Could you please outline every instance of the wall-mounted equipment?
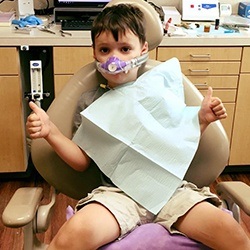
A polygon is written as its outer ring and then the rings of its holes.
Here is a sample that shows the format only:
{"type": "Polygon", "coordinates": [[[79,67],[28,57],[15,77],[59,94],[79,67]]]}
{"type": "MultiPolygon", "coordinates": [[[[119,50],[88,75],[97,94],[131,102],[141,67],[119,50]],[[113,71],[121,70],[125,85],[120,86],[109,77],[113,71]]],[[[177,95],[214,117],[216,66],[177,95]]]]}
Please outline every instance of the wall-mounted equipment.
{"type": "Polygon", "coordinates": [[[215,21],[215,19],[219,18],[219,4],[218,0],[182,0],[182,20],[197,21],[215,21]]]}

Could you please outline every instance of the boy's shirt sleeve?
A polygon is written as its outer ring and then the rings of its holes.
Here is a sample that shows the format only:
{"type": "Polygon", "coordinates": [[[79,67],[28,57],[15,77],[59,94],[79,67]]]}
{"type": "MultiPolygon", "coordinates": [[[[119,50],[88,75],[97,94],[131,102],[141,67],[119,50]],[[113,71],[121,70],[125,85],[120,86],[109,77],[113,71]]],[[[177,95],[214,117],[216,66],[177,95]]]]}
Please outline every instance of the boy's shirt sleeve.
{"type": "Polygon", "coordinates": [[[101,96],[106,92],[106,90],[100,87],[97,87],[96,89],[83,93],[80,97],[78,101],[76,110],[73,121],[74,125],[73,130],[73,134],[74,134],[81,124],[82,120],[81,115],[80,113],[90,105],[101,96]]]}

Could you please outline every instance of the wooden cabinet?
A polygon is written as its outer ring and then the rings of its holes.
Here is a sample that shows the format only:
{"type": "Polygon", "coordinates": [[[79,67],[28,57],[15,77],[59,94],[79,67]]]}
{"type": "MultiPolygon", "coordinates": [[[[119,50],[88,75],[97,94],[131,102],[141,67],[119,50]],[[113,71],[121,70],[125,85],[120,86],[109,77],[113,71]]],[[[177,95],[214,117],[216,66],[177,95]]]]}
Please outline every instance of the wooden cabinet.
{"type": "Polygon", "coordinates": [[[23,102],[22,104],[23,97],[20,79],[19,68],[19,58],[17,49],[14,47],[10,48],[6,47],[2,47],[0,50],[1,57],[0,60],[0,103],[1,101],[0,110],[1,114],[0,129],[0,150],[1,154],[0,161],[0,173],[13,172],[22,172],[26,171],[27,167],[27,157],[26,140],[24,123],[23,108],[23,102]]]}
{"type": "Polygon", "coordinates": [[[250,47],[244,47],[243,50],[242,62],[239,83],[237,95],[237,102],[235,114],[233,134],[232,137],[231,152],[229,162],[230,165],[250,165],[250,115],[249,117],[250,111],[250,103],[249,99],[250,93],[250,47]]]}
{"type": "MultiPolygon", "coordinates": [[[[53,51],[54,63],[54,71],[55,93],[55,97],[67,82],[72,75],[82,67],[87,64],[93,61],[93,54],[92,47],[54,47],[53,51]]],[[[150,51],[150,55],[149,55],[151,59],[156,59],[156,49],[152,51],[150,51]]]]}
{"type": "MultiPolygon", "coordinates": [[[[206,93],[208,86],[212,86],[214,90],[214,95],[222,99],[227,109],[228,114],[228,118],[222,121],[231,143],[231,149],[229,165],[250,165],[250,155],[249,151],[250,145],[250,107],[249,103],[250,89],[250,47],[235,46],[223,47],[216,46],[182,47],[175,47],[161,46],[150,52],[150,58],[164,61],[176,56],[181,62],[182,71],[196,86],[202,94],[206,93]]],[[[28,153],[26,140],[23,95],[24,88],[22,88],[18,48],[14,46],[0,47],[0,48],[0,98],[1,102],[0,109],[2,116],[0,124],[0,150],[1,154],[0,163],[0,173],[23,172],[27,171],[28,153]]],[[[71,76],[83,66],[93,61],[92,46],[72,46],[53,46],[53,64],[55,87],[55,97],[71,76]]]]}
{"type": "Polygon", "coordinates": [[[56,96],[67,82],[72,75],[85,65],[93,61],[93,58],[92,47],[54,47],[53,50],[54,75],[55,92],[55,96],[56,96]]]}
{"type": "Polygon", "coordinates": [[[228,114],[228,118],[221,121],[228,135],[229,139],[231,139],[232,134],[237,88],[241,63],[242,47],[177,47],[159,47],[158,50],[157,59],[163,61],[167,60],[173,57],[176,57],[180,60],[182,71],[194,84],[204,96],[209,86],[213,87],[214,92],[214,96],[221,98],[225,105],[228,114]]]}

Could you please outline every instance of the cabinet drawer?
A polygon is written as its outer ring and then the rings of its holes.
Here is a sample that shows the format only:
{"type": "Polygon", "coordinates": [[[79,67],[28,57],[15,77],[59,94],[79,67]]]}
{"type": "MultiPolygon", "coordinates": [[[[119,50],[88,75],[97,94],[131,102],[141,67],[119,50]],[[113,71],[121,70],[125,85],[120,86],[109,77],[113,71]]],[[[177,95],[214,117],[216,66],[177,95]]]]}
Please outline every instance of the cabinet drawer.
{"type": "Polygon", "coordinates": [[[240,64],[240,62],[233,62],[229,61],[231,62],[181,62],[181,65],[182,71],[186,76],[193,75],[224,75],[228,74],[231,75],[235,75],[239,74],[240,64]]]}
{"type": "Polygon", "coordinates": [[[193,84],[198,88],[202,88],[202,87],[206,88],[209,86],[211,86],[213,88],[222,88],[235,89],[237,88],[238,80],[238,76],[230,76],[226,75],[228,76],[188,76],[188,77],[193,84]]]}
{"type": "Polygon", "coordinates": [[[53,49],[54,63],[54,74],[72,74],[79,70],[81,67],[93,61],[93,55],[92,48],[90,47],[54,47],[53,49]]]}
{"type": "Polygon", "coordinates": [[[244,73],[250,73],[250,47],[244,47],[243,52],[242,61],[241,72],[244,73]]]}
{"type": "Polygon", "coordinates": [[[5,58],[2,60],[0,60],[0,75],[17,75],[19,71],[19,66],[18,53],[16,48],[14,48],[2,47],[1,49],[0,47],[0,52],[1,58],[5,58]]]}
{"type": "Polygon", "coordinates": [[[240,47],[159,47],[158,50],[158,55],[157,59],[161,61],[164,61],[173,57],[177,57],[180,61],[239,61],[241,58],[242,48],[240,47]]]}
{"type": "MultiPolygon", "coordinates": [[[[236,99],[236,89],[225,89],[221,90],[217,89],[214,89],[213,92],[213,96],[219,97],[221,99],[223,103],[235,103],[236,99]]],[[[203,96],[207,93],[207,89],[201,88],[203,89],[200,89],[198,88],[200,92],[201,92],[203,96]]]]}

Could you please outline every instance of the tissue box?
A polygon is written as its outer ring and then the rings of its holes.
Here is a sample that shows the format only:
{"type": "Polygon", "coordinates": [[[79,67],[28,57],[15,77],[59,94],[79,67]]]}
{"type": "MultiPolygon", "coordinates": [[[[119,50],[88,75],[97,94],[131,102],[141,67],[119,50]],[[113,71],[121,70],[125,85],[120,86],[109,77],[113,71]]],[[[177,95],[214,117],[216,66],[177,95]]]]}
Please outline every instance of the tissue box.
{"type": "Polygon", "coordinates": [[[238,8],[238,15],[239,15],[246,18],[250,18],[250,2],[240,2],[238,8]]]}
{"type": "Polygon", "coordinates": [[[172,19],[171,23],[174,24],[180,24],[181,22],[181,16],[177,9],[175,7],[171,6],[162,6],[162,9],[164,13],[164,23],[168,23],[167,22],[169,19],[170,18],[172,19]]]}

